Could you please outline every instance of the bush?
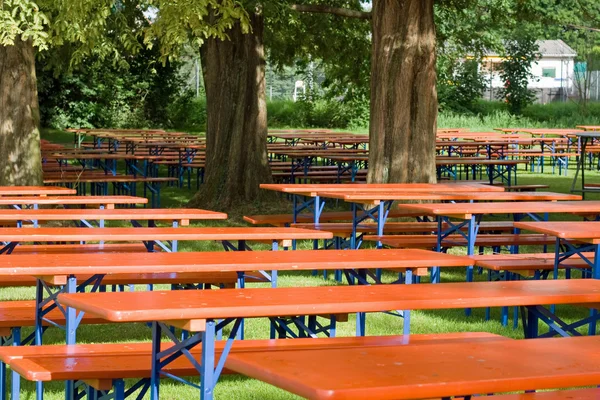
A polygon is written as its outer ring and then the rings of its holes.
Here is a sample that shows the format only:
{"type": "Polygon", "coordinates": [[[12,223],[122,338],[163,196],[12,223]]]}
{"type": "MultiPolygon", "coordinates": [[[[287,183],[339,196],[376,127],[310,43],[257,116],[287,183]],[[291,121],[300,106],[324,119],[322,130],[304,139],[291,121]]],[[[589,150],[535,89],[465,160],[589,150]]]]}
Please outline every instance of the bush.
{"type": "Polygon", "coordinates": [[[345,102],[334,99],[319,99],[312,102],[304,101],[294,102],[290,100],[276,100],[267,103],[268,126],[271,128],[310,127],[345,129],[352,128],[362,128],[368,126],[369,110],[368,102],[362,101],[353,101],[345,102]]]}

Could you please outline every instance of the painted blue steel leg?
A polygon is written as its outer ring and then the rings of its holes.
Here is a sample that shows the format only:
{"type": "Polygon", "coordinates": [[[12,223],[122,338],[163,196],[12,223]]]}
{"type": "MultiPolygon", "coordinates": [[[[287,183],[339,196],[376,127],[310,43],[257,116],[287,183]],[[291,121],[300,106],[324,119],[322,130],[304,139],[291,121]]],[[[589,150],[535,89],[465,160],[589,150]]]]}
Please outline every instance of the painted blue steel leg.
{"type": "Polygon", "coordinates": [[[202,334],[202,343],[201,382],[201,400],[212,400],[214,395],[215,379],[214,373],[215,369],[215,322],[211,320],[206,321],[206,326],[205,330],[202,334]]]}
{"type": "Polygon", "coordinates": [[[114,400],[124,400],[125,398],[125,384],[123,380],[121,379],[116,379],[113,384],[114,400]]]}
{"type": "MultiPolygon", "coordinates": [[[[66,309],[66,345],[72,345],[76,343],[77,316],[77,310],[68,306],[66,309]]],[[[76,293],[77,284],[76,277],[72,275],[68,277],[67,282],[65,289],[67,293],[76,293]]],[[[73,389],[74,381],[66,381],[65,384],[66,396],[67,400],[69,400],[69,398],[74,393],[73,389]]]]}
{"type": "MultiPolygon", "coordinates": [[[[472,215],[467,225],[468,232],[467,241],[467,255],[474,255],[475,242],[476,238],[477,230],[477,223],[475,215],[472,215]]],[[[473,265],[467,267],[467,282],[473,282],[473,265]]],[[[471,308],[465,309],[465,314],[470,317],[471,314],[471,308]]]]}
{"type": "Polygon", "coordinates": [[[151,371],[150,392],[150,396],[151,400],[159,400],[160,371],[159,366],[159,360],[157,360],[157,354],[160,353],[160,346],[162,334],[161,326],[156,322],[152,322],[152,367],[151,371]]]}
{"type": "MultiPolygon", "coordinates": [[[[11,400],[15,400],[19,399],[20,395],[20,376],[17,372],[13,371],[11,373],[11,380],[12,384],[11,389],[11,400]]],[[[21,328],[13,328],[12,331],[13,341],[12,346],[19,346],[21,343],[21,328]]],[[[43,396],[43,387],[40,395],[43,396]]]]}
{"type": "MultiPolygon", "coordinates": [[[[409,335],[410,333],[411,314],[410,310],[404,310],[403,313],[403,334],[405,335],[409,335]]],[[[413,280],[413,277],[412,270],[408,269],[405,272],[405,284],[412,284],[413,280]]]]}
{"type": "MultiPolygon", "coordinates": [[[[600,279],[600,245],[596,244],[594,251],[594,263],[592,269],[592,275],[593,279],[600,279]]],[[[596,335],[596,329],[597,323],[595,318],[590,322],[588,330],[588,335],[596,335]]],[[[590,310],[590,317],[596,317],[598,314],[598,310],[594,308],[590,310]]]]}

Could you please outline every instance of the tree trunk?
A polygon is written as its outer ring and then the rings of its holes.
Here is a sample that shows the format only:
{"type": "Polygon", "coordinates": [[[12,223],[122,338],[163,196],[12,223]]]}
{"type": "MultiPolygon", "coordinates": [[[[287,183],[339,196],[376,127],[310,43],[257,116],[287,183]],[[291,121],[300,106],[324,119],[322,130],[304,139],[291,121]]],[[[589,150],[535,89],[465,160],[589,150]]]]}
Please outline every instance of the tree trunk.
{"type": "Polygon", "coordinates": [[[37,91],[34,48],[30,42],[24,42],[17,38],[14,46],[0,46],[0,186],[15,185],[42,185],[42,175],[39,124],[40,120],[37,91]]]}
{"type": "Polygon", "coordinates": [[[374,183],[436,182],[435,158],[435,141],[437,118],[437,103],[435,63],[435,53],[436,39],[434,21],[434,0],[374,0],[372,11],[371,97],[370,112],[370,151],[368,181],[374,183]]]}
{"type": "Polygon", "coordinates": [[[264,20],[262,14],[256,13],[251,15],[252,32],[244,35],[238,23],[228,32],[229,40],[208,39],[201,49],[207,101],[206,168],[206,182],[189,204],[215,209],[228,210],[235,206],[242,206],[255,204],[269,194],[259,188],[259,184],[272,182],[272,178],[267,156],[267,134],[265,62],[263,39],[264,20]]]}

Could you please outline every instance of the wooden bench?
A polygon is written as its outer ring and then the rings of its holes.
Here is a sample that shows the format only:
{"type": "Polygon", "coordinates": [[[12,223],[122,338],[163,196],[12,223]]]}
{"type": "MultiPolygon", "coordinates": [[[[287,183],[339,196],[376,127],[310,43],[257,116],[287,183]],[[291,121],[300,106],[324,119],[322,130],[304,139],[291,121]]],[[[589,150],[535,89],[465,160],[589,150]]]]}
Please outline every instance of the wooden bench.
{"type": "MultiPolygon", "coordinates": [[[[118,343],[113,344],[56,345],[9,347],[0,347],[0,360],[27,380],[44,382],[66,380],[80,380],[98,390],[111,390],[115,380],[130,378],[150,378],[151,343],[118,343]]],[[[435,343],[489,343],[493,344],[513,340],[501,336],[487,333],[463,333],[411,335],[409,339],[403,336],[378,336],[331,338],[313,338],[261,340],[245,340],[235,342],[231,350],[231,354],[249,351],[258,351],[265,352],[309,348],[313,349],[324,348],[344,348],[417,345],[424,346],[435,343]]],[[[198,376],[197,371],[184,356],[167,366],[165,371],[178,376],[198,376]]],[[[217,341],[215,350],[220,357],[225,341],[217,341]]],[[[191,351],[196,359],[200,359],[201,346],[196,346],[191,351]]],[[[163,343],[163,349],[168,348],[167,343],[163,343]]]]}
{"type": "MultiPolygon", "coordinates": [[[[478,235],[475,241],[475,246],[484,247],[516,246],[525,245],[552,245],[556,243],[556,238],[550,235],[532,234],[487,234],[483,235],[478,235]]],[[[385,245],[396,248],[434,248],[437,244],[437,237],[434,235],[387,235],[381,236],[365,235],[363,240],[372,241],[378,241],[385,245]]],[[[463,237],[459,235],[452,235],[442,240],[442,248],[457,247],[467,246],[467,240],[463,237]]]]}
{"type": "Polygon", "coordinates": [[[489,398],[489,400],[597,400],[600,395],[600,389],[596,388],[589,388],[587,389],[577,389],[530,393],[513,394],[495,395],[489,398]]]}
{"type": "MultiPolygon", "coordinates": [[[[536,271],[551,271],[554,269],[555,257],[555,253],[535,253],[531,254],[506,254],[478,255],[470,256],[475,262],[475,266],[498,272],[501,271],[507,271],[529,276],[534,275],[536,271]]],[[[568,270],[573,269],[577,269],[590,270],[589,264],[584,260],[578,257],[572,257],[560,264],[559,268],[568,270]]],[[[594,258],[593,253],[584,253],[591,262],[594,258]]]]}
{"type": "Polygon", "coordinates": [[[520,185],[504,186],[505,190],[508,191],[535,191],[539,189],[547,189],[551,186],[544,184],[530,184],[526,185],[520,185]]]}
{"type": "MultiPolygon", "coordinates": [[[[384,225],[384,234],[395,233],[428,232],[436,232],[438,227],[437,222],[389,222],[384,225]]],[[[297,223],[289,225],[292,227],[319,230],[331,232],[336,236],[346,237],[353,232],[353,223],[321,223],[317,224],[311,223],[297,223]]],[[[485,221],[480,224],[480,232],[510,232],[514,229],[512,221],[500,222],[485,221]]],[[[377,233],[377,223],[362,223],[357,226],[357,232],[362,233],[377,233]]],[[[449,225],[443,223],[443,228],[446,229],[449,225]]]]}
{"type": "MultiPolygon", "coordinates": [[[[253,225],[261,225],[284,226],[289,225],[293,223],[293,214],[275,214],[271,215],[258,215],[244,216],[243,220],[253,225]]],[[[341,221],[352,221],[353,217],[352,212],[324,212],[320,214],[319,221],[323,223],[341,221]]],[[[388,218],[414,218],[422,216],[423,213],[415,212],[403,212],[394,210],[390,210],[388,218]]],[[[311,214],[298,214],[296,218],[296,223],[310,223],[314,222],[314,216],[311,214]]]]}

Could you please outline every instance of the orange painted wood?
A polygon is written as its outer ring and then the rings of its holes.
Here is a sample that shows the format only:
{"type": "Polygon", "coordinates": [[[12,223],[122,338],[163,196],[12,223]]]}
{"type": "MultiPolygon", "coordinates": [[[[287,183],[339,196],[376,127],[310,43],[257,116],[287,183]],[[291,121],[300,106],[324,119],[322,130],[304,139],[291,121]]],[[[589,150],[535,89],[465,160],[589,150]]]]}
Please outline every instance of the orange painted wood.
{"type": "Polygon", "coordinates": [[[542,392],[514,394],[496,395],[492,398],[487,400],[598,400],[600,397],[600,389],[596,388],[591,388],[587,389],[580,389],[562,390],[542,392]]]}
{"type": "MultiPolygon", "coordinates": [[[[0,302],[0,328],[25,327],[31,327],[35,326],[35,300],[19,300],[17,301],[8,301],[0,302]]],[[[60,310],[56,309],[49,313],[48,318],[57,323],[64,324],[66,321],[64,316],[60,310]]],[[[83,321],[89,324],[98,324],[107,323],[107,321],[92,315],[85,315],[83,321]]],[[[49,326],[51,325],[44,321],[44,326],[49,326]]]]}
{"type": "Polygon", "coordinates": [[[463,200],[490,201],[543,201],[566,200],[581,200],[581,196],[577,195],[548,192],[470,192],[461,190],[450,192],[411,192],[407,193],[400,190],[392,192],[363,192],[359,189],[353,192],[343,192],[339,193],[331,192],[318,192],[320,196],[326,198],[335,198],[342,199],[346,201],[363,202],[377,202],[381,200],[463,200]]]}
{"type": "Polygon", "coordinates": [[[600,342],[595,337],[576,337],[511,341],[503,343],[499,346],[481,343],[461,343],[451,344],[437,343],[425,346],[398,346],[343,349],[329,349],[282,351],[265,353],[258,351],[231,354],[226,364],[229,369],[274,385],[304,397],[316,399],[425,399],[457,395],[596,385],[600,378],[600,342]]]}
{"type": "Polygon", "coordinates": [[[200,272],[244,272],[260,270],[293,270],[378,268],[395,269],[439,266],[458,267],[473,265],[473,261],[469,257],[450,255],[420,249],[402,250],[363,249],[354,251],[334,250],[316,250],[236,252],[215,252],[139,253],[134,255],[118,254],[99,254],[92,257],[88,254],[11,255],[2,258],[0,265],[0,276],[21,275],[58,275],[135,273],[200,272]]]}
{"type": "MultiPolygon", "coordinates": [[[[144,273],[114,274],[105,276],[101,283],[104,285],[126,285],[133,284],[137,285],[150,284],[198,284],[200,283],[213,285],[226,284],[231,285],[237,283],[238,276],[236,272],[190,272],[186,273],[144,273]]],[[[23,275],[25,276],[4,276],[0,277],[0,287],[14,287],[27,286],[31,287],[36,285],[36,278],[32,276],[23,275]]],[[[245,283],[251,283],[264,282],[265,278],[259,272],[245,272],[245,283]]],[[[92,274],[79,274],[75,276],[80,284],[93,276],[92,274]]]]}
{"type": "Polygon", "coordinates": [[[78,220],[82,219],[99,220],[101,219],[106,220],[220,220],[227,219],[227,214],[213,211],[198,209],[172,209],[166,208],[160,209],[142,208],[128,209],[41,209],[35,210],[31,209],[11,210],[0,209],[0,221],[31,220],[47,221],[60,220],[78,220]]]}
{"type": "Polygon", "coordinates": [[[70,227],[62,228],[0,228],[0,241],[13,242],[82,241],[141,241],[164,240],[213,240],[217,241],[230,240],[281,240],[304,239],[329,239],[333,237],[331,233],[313,230],[294,228],[256,227],[206,227],[174,228],[170,227],[148,228],[144,227],[134,228],[74,228],[70,227]]]}
{"type": "MultiPolygon", "coordinates": [[[[555,243],[555,238],[549,235],[531,234],[486,234],[477,236],[475,242],[475,246],[498,246],[521,245],[550,245],[555,243]]],[[[369,235],[365,235],[363,240],[372,241],[379,241],[386,245],[397,248],[428,248],[435,247],[437,243],[437,239],[436,235],[385,235],[381,236],[369,235]]],[[[467,240],[462,236],[458,235],[452,235],[445,238],[442,242],[442,247],[448,247],[467,246],[467,240]]]]}
{"type": "Polygon", "coordinates": [[[535,213],[575,213],[580,212],[594,214],[600,213],[600,201],[575,201],[553,202],[535,202],[492,202],[470,203],[445,203],[423,204],[402,204],[399,208],[400,211],[407,211],[420,212],[427,215],[433,215],[454,216],[466,219],[475,214],[488,214],[535,213]]]}
{"type": "MultiPolygon", "coordinates": [[[[425,184],[412,183],[407,184],[360,184],[360,191],[366,191],[373,190],[377,191],[388,190],[396,190],[421,192],[424,191],[430,192],[435,191],[439,191],[443,192],[459,190],[503,192],[505,188],[490,185],[461,183],[425,184]]],[[[357,190],[357,184],[262,184],[259,186],[263,189],[276,191],[286,193],[294,193],[305,194],[315,196],[317,192],[343,192],[348,190],[352,191],[357,190]]]]}
{"type": "Polygon", "coordinates": [[[32,205],[36,204],[41,205],[102,205],[133,204],[147,204],[148,200],[142,197],[124,196],[64,196],[50,197],[30,196],[10,197],[6,196],[4,197],[0,197],[0,205],[32,205]]]}
{"type": "Polygon", "coordinates": [[[600,301],[600,281],[588,279],[571,279],[569,280],[449,283],[439,284],[352,286],[324,287],[235,289],[214,291],[171,291],[61,294],[57,297],[60,303],[114,322],[145,322],[159,320],[217,319],[240,317],[266,317],[284,315],[318,315],[357,312],[375,312],[389,310],[441,309],[531,305],[595,303],[600,301]]]}
{"type": "Polygon", "coordinates": [[[41,186],[0,186],[0,196],[36,196],[57,195],[61,195],[76,194],[76,190],[63,187],[41,186]]]}
{"type": "MultiPolygon", "coordinates": [[[[384,233],[419,232],[436,232],[438,225],[436,222],[387,222],[384,227],[384,233]]],[[[353,223],[322,223],[318,224],[308,223],[291,224],[292,227],[323,230],[331,232],[335,234],[347,234],[352,232],[353,227],[353,223]]],[[[504,231],[509,232],[513,230],[513,222],[507,221],[496,222],[486,221],[480,224],[479,231],[504,231]]],[[[372,233],[376,233],[378,228],[376,223],[362,223],[357,226],[357,231],[363,233],[367,232],[372,233]]],[[[442,225],[444,229],[448,228],[448,224],[445,223],[442,225]]]]}
{"type": "MultiPolygon", "coordinates": [[[[554,270],[554,254],[551,254],[552,257],[504,257],[504,255],[498,255],[498,257],[489,256],[485,256],[478,258],[480,256],[472,256],[475,260],[476,266],[497,271],[502,271],[509,270],[513,271],[528,270],[554,270]]],[[[586,261],[580,258],[573,257],[566,260],[558,266],[562,269],[567,268],[574,268],[589,269],[590,267],[586,261]]],[[[592,262],[594,258],[592,254],[590,258],[592,262]]],[[[516,256],[511,254],[510,256],[516,256]]]]}
{"type": "Polygon", "coordinates": [[[569,221],[563,221],[559,222],[521,222],[515,223],[515,227],[526,230],[543,233],[565,239],[574,239],[594,244],[600,244],[600,222],[590,221],[583,222],[569,221]]]}
{"type": "Polygon", "coordinates": [[[22,245],[16,246],[11,255],[31,255],[35,254],[39,255],[44,254],[60,254],[64,253],[71,254],[89,254],[112,253],[143,253],[148,251],[143,243],[105,243],[103,244],[53,244],[45,245],[41,244],[27,245],[22,245]]]}
{"type": "MultiPolygon", "coordinates": [[[[46,345],[36,348],[31,346],[15,347],[4,347],[0,349],[0,359],[30,380],[47,381],[55,380],[111,378],[141,378],[150,377],[151,343],[116,343],[114,344],[61,345],[46,345]]],[[[231,352],[259,351],[264,352],[299,349],[358,348],[393,346],[425,345],[442,341],[446,343],[473,342],[482,342],[494,344],[512,340],[500,336],[486,333],[453,333],[447,334],[396,336],[325,338],[286,340],[247,340],[234,342],[231,352]]],[[[184,357],[181,357],[166,369],[179,376],[194,376],[198,374],[184,357]]],[[[217,358],[222,351],[225,341],[216,341],[217,358]]],[[[198,360],[200,356],[201,346],[197,346],[190,351],[198,360]]],[[[164,342],[161,349],[167,349],[170,345],[164,342]]]]}

